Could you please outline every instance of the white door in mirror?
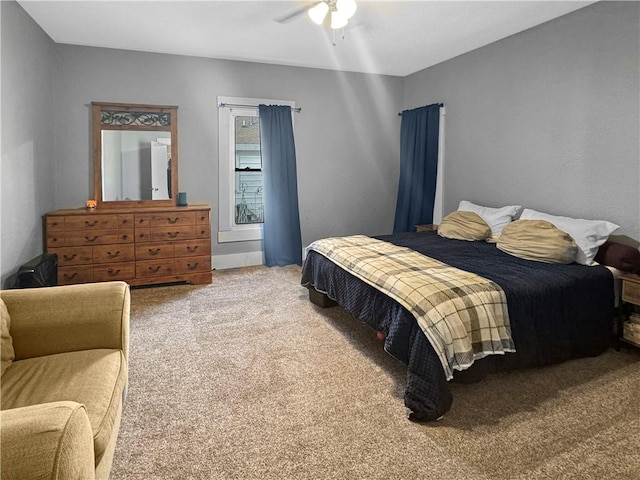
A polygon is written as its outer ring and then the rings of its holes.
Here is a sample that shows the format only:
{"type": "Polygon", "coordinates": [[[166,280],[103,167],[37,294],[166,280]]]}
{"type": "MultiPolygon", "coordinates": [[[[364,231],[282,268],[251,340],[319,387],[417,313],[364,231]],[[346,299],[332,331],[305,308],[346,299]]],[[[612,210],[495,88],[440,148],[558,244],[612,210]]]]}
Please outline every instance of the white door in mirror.
{"type": "Polygon", "coordinates": [[[151,178],[152,182],[151,191],[151,200],[169,199],[168,180],[170,177],[168,148],[170,148],[170,142],[169,145],[151,140],[151,178]]]}

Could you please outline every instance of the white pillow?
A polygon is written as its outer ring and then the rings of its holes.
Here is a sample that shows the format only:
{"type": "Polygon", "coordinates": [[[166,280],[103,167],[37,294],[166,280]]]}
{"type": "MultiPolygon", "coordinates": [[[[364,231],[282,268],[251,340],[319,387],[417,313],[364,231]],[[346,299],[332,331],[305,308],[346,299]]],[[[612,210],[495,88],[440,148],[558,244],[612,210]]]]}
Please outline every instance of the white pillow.
{"type": "Polygon", "coordinates": [[[486,207],[474,204],[471,202],[462,200],[459,204],[458,211],[469,211],[477,214],[490,226],[493,236],[499,236],[503,228],[514,219],[522,208],[521,206],[508,206],[497,208],[486,207]]]}
{"type": "Polygon", "coordinates": [[[574,240],[578,246],[578,250],[575,261],[580,264],[587,265],[591,265],[595,264],[594,259],[600,246],[605,243],[611,233],[612,233],[620,227],[610,222],[602,220],[594,220],[576,219],[568,217],[557,216],[539,212],[529,209],[525,209],[519,219],[546,220],[554,225],[559,229],[569,234],[574,240]]]}

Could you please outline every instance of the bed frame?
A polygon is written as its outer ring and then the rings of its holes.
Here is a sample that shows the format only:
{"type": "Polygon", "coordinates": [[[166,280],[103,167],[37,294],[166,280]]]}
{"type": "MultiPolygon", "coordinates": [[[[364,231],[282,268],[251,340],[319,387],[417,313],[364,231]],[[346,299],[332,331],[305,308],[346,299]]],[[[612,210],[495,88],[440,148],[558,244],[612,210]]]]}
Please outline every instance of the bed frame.
{"type": "MultiPolygon", "coordinates": [[[[607,268],[599,266],[545,264],[516,258],[497,249],[493,244],[444,239],[433,232],[417,232],[376,238],[410,248],[462,270],[470,271],[489,279],[500,285],[506,295],[513,338],[517,352],[490,356],[477,361],[467,370],[454,372],[454,381],[465,382],[476,381],[496,370],[524,368],[554,364],[573,358],[599,355],[611,345],[614,317],[614,283],[612,274],[607,268]]],[[[415,421],[431,421],[439,418],[450,409],[453,400],[440,360],[415,318],[394,300],[343,269],[315,251],[309,251],[303,266],[301,284],[308,288],[310,302],[322,308],[340,306],[384,336],[384,349],[407,365],[407,381],[404,398],[405,406],[411,411],[409,418],[415,421]]]]}

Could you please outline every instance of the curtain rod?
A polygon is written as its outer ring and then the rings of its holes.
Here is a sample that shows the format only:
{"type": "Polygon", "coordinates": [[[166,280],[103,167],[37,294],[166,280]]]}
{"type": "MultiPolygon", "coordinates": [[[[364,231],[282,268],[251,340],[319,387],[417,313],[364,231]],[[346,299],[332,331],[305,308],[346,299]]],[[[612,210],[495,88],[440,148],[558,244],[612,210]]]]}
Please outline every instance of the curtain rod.
{"type": "MultiPolygon", "coordinates": [[[[257,105],[236,104],[233,104],[221,102],[218,106],[223,108],[226,107],[234,107],[239,108],[237,107],[243,108],[241,107],[248,108],[257,108],[257,105]]],[[[291,108],[293,112],[300,113],[301,111],[301,107],[295,107],[291,108]]]]}
{"type": "MultiPolygon", "coordinates": [[[[436,103],[438,104],[433,104],[427,106],[437,105],[444,108],[444,103],[436,103]]],[[[402,116],[402,113],[404,112],[400,112],[399,111],[398,116],[402,116]]],[[[418,108],[422,108],[420,107],[415,107],[418,108]]]]}

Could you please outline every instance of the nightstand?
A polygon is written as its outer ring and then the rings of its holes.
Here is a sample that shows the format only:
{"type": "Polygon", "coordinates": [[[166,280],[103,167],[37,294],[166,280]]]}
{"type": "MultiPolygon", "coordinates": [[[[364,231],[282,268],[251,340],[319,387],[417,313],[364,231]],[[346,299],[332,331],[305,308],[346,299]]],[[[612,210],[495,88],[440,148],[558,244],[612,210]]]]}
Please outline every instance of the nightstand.
{"type": "Polygon", "coordinates": [[[420,225],[416,225],[416,232],[434,231],[438,229],[438,225],[434,224],[422,224],[420,225]]]}
{"type": "Polygon", "coordinates": [[[624,323],[628,321],[631,315],[640,315],[639,313],[634,313],[640,305],[640,275],[632,274],[624,274],[620,276],[622,282],[621,297],[621,315],[618,315],[616,323],[616,350],[619,350],[621,343],[625,343],[635,347],[640,348],[640,324],[631,323],[631,327],[626,327],[629,329],[635,329],[638,333],[629,332],[625,333],[624,323]]]}

